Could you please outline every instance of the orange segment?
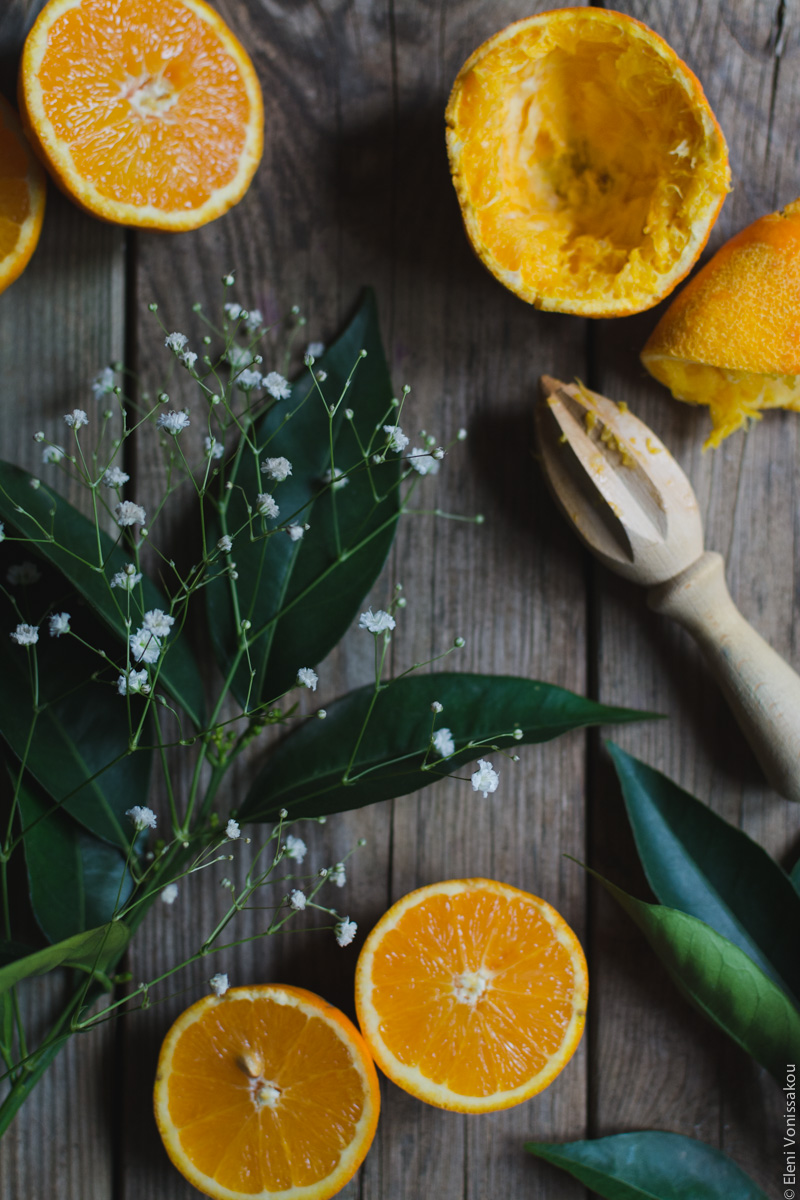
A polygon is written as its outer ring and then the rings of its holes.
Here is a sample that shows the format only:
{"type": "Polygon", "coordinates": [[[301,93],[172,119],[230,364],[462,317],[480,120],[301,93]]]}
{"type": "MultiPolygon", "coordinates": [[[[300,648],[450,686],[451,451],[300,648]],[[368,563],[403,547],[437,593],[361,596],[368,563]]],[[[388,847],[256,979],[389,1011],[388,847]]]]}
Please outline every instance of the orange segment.
{"type": "Polygon", "coordinates": [[[377,1064],[397,1085],[433,1105],[464,1112],[486,1112],[509,1107],[531,1097],[552,1082],[576,1050],[584,1026],[588,987],[586,963],[579,941],[561,916],[545,901],[505,884],[481,879],[447,881],[419,889],[398,901],[373,928],[359,956],[356,977],[356,1003],[361,1030],[377,1064]]]}
{"type": "Polygon", "coordinates": [[[677,399],[709,406],[713,429],[705,445],[718,446],[726,436],[760,416],[761,410],[779,407],[800,411],[800,199],[780,211],[761,217],[727,242],[677,296],[652,333],[641,355],[648,372],[669,388],[677,399]]]}
{"type": "Polygon", "coordinates": [[[728,189],[730,177],[725,140],[696,77],[660,37],[638,21],[610,10],[589,7],[560,9],[524,19],[499,32],[474,52],[456,78],[446,113],[449,159],[466,229],[476,253],[495,276],[519,296],[540,308],[598,317],[630,314],[654,305],[674,288],[699,256],[728,189]]]}
{"type": "Polygon", "coordinates": [[[218,15],[200,0],[49,0],[26,40],[20,75],[21,108],[43,160],[63,188],[84,207],[102,218],[124,224],[176,230],[195,228],[221,214],[243,197],[260,159],[263,145],[263,108],[259,84],[248,55],[218,15]]]}
{"type": "Polygon", "coordinates": [[[324,1200],[339,1191],[361,1165],[374,1137],[380,1105],[377,1074],[359,1032],[343,1014],[309,991],[278,984],[231,989],[221,998],[207,996],[182,1013],[167,1035],[160,1054],[155,1091],[155,1113],[162,1139],[173,1163],[197,1189],[220,1200],[277,1196],[290,1200],[324,1200]]]}
{"type": "Polygon", "coordinates": [[[24,270],[38,242],[43,221],[46,191],[44,174],[28,147],[19,120],[11,107],[0,95],[0,292],[6,289],[24,270]]]}

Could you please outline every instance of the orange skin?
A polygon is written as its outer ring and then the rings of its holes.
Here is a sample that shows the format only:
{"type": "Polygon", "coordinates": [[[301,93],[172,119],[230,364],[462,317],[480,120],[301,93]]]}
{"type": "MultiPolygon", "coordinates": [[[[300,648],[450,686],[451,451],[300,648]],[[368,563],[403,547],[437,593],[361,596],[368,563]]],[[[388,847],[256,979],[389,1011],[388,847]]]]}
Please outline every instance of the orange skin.
{"type": "Polygon", "coordinates": [[[759,373],[800,374],[800,199],[781,210],[761,217],[727,241],[677,296],[652,333],[641,355],[646,367],[649,356],[662,355],[727,368],[759,373]]]}
{"type": "MultiPolygon", "coordinates": [[[[446,112],[448,149],[451,171],[468,237],[477,256],[499,281],[535,307],[593,317],[627,316],[658,304],[690,271],[705,245],[730,185],[724,136],[695,75],[661,37],[638,20],[610,10],[589,8],[564,8],[517,21],[482,44],[467,60],[455,80],[446,112]],[[705,142],[710,154],[716,155],[714,184],[709,183],[697,221],[692,223],[688,243],[669,271],[652,272],[647,285],[639,284],[628,296],[598,296],[581,293],[581,284],[559,269],[556,281],[547,270],[541,281],[533,282],[520,277],[520,271],[507,267],[508,251],[484,239],[481,227],[481,181],[471,177],[470,126],[460,123],[462,104],[473,71],[488,55],[529,29],[533,38],[546,36],[549,24],[555,28],[566,26],[571,22],[578,27],[582,21],[595,30],[607,27],[616,34],[623,31],[631,46],[642,43],[657,54],[661,62],[669,64],[673,76],[680,77],[696,113],[701,113],[706,129],[705,142]]],[[[535,247],[521,249],[523,263],[535,260],[535,247]]],[[[468,103],[465,110],[471,120],[471,108],[468,103]]]]}

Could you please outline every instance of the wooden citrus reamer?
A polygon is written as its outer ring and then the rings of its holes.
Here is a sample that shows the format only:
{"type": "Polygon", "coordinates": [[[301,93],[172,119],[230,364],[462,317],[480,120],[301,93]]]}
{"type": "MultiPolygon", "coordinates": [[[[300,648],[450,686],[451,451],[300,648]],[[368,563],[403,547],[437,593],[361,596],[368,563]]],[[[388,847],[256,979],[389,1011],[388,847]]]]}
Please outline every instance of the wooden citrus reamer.
{"type": "Polygon", "coordinates": [[[742,617],[730,597],[724,578],[724,560],[719,553],[704,551],[702,523],[696,497],[686,476],[654,433],[626,409],[580,385],[564,384],[545,375],[541,380],[542,398],[536,407],[535,420],[542,466],[555,498],[585,544],[607,567],[648,589],[649,607],[678,621],[698,642],[770,784],[785,797],[800,802],[800,678],[742,617]]]}

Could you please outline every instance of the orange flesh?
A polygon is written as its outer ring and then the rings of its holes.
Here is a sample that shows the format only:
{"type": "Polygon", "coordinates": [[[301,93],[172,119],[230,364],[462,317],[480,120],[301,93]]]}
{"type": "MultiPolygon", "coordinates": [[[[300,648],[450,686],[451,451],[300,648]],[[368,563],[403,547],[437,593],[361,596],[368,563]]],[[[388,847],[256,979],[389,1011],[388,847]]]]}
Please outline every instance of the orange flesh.
{"type": "Polygon", "coordinates": [[[462,204],[471,210],[474,227],[467,227],[479,253],[506,285],[543,308],[569,309],[571,295],[618,310],[654,304],[684,274],[700,249],[728,186],[726,148],[697,82],[671,50],[656,36],[615,14],[584,11],[577,17],[567,11],[553,13],[494,43],[459,80],[448,113],[454,170],[462,204]],[[687,252],[692,255],[676,278],[671,277],[687,252]],[[456,165],[454,147],[461,141],[464,148],[456,165]]]}
{"type": "Polygon", "coordinates": [[[353,1142],[364,1108],[364,1082],[346,1045],[326,1021],[266,998],[251,999],[230,997],[220,1005],[213,1005],[181,1035],[172,1060],[168,1091],[169,1117],[178,1131],[181,1148],[197,1169],[221,1186],[247,1195],[313,1185],[335,1171],[344,1150],[353,1142]],[[277,1091],[274,1104],[258,1101],[263,1087],[277,1091]]]}
{"type": "Polygon", "coordinates": [[[93,184],[101,195],[113,201],[168,210],[197,208],[234,178],[245,143],[250,106],[239,69],[207,22],[175,0],[86,0],[63,14],[53,23],[39,73],[46,115],[57,139],[69,145],[76,171],[93,184]]]}
{"type": "Polygon", "coordinates": [[[542,1070],[561,1045],[574,1016],[576,980],[571,949],[555,938],[551,924],[526,900],[495,894],[466,893],[434,896],[408,910],[384,936],[373,960],[371,1001],[379,1020],[379,1032],[385,1046],[401,1063],[416,1066],[426,1078],[465,1096],[484,1096],[516,1088],[542,1070]]]}
{"type": "MultiPolygon", "coordinates": [[[[15,248],[19,239],[21,226],[30,213],[30,198],[27,178],[28,172],[28,158],[11,129],[0,123],[0,264],[15,248]]],[[[0,110],[0,122],[2,121],[2,110],[0,110]]]]}

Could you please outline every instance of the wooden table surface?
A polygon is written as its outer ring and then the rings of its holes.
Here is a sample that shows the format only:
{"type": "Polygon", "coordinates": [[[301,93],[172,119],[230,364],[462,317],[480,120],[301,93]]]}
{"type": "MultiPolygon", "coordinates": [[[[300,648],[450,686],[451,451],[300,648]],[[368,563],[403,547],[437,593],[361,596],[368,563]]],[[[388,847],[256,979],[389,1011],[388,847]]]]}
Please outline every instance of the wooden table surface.
{"type": "MultiPolygon", "coordinates": [[[[41,246],[27,271],[0,299],[0,455],[41,471],[35,429],[57,438],[63,413],[86,402],[89,381],[100,367],[119,358],[157,387],[158,333],[145,305],[155,299],[168,326],[193,333],[192,303],[218,304],[222,273],[236,269],[235,299],[271,314],[296,303],[308,317],[308,339],[328,340],[346,318],[365,282],[375,286],[395,386],[412,386],[413,424],[447,438],[466,425],[470,438],[444,463],[434,496],[442,509],[486,513],[484,527],[421,516],[406,520],[372,600],[381,606],[399,578],[408,600],[392,649],[397,669],[465,636],[459,668],[548,680],[607,702],[663,711],[670,719],[613,731],[619,744],[670,775],[789,865],[798,852],[798,811],[769,790],[688,636],[646,610],[642,594],[591,562],[555,511],[531,457],[531,406],[540,372],[576,377],[633,408],[670,446],[696,487],[710,547],[726,555],[729,586],[742,612],[781,653],[800,667],[794,618],[800,604],[799,416],[779,412],[704,455],[707,414],[674,402],[639,366],[638,353],[660,312],[598,322],[536,312],[501,288],[473,257],[463,232],[445,155],[443,113],[452,79],[470,51],[501,27],[548,4],[505,0],[218,0],[217,6],[253,56],[266,100],[266,149],[252,188],[238,207],[198,232],[175,236],[127,232],[82,215],[51,187],[41,246]]],[[[648,895],[602,740],[605,730],[523,750],[519,765],[505,764],[498,793],[486,800],[450,779],[423,793],[332,819],[310,835],[312,861],[331,862],[363,835],[341,903],[364,933],[392,901],[418,885],[455,876],[490,876],[542,895],[566,916],[586,946],[591,976],[590,1017],[580,1050],[556,1082],[539,1097],[505,1113],[470,1118],[425,1107],[385,1081],[379,1133],[365,1165],[341,1195],[366,1199],[569,1200],[585,1189],[523,1152],[524,1139],[565,1139],[646,1128],[679,1131],[726,1150],[772,1196],[780,1195],[781,1095],[773,1081],[682,1002],[637,930],[565,855],[576,855],[641,897],[648,895]]],[[[155,1129],[149,1100],[158,1046],[174,1014],[205,990],[201,971],[166,1002],[69,1044],[0,1146],[2,1199],[183,1200],[196,1194],[169,1165],[155,1129]]],[[[709,241],[712,250],[740,227],[800,195],[799,0],[618,0],[615,6],[652,26],[698,74],[729,142],[734,186],[709,241]]],[[[359,944],[342,951],[321,933],[260,941],[217,964],[237,983],[274,979],[308,986],[352,1013],[352,978],[359,944]]],[[[135,981],[195,951],[221,906],[215,880],[187,884],[174,907],[157,906],[136,938],[129,960],[135,981]]],[[[320,702],[368,680],[370,648],[357,632],[321,667],[320,702]]],[[[0,86],[12,98],[19,51],[39,0],[4,0],[0,17],[0,86]]],[[[144,504],[158,472],[151,443],[137,446],[135,496],[144,504]]],[[[56,1002],[62,983],[49,978],[30,1003],[35,1008],[56,1002]]],[[[234,806],[253,768],[243,765],[224,800],[234,806]]]]}

